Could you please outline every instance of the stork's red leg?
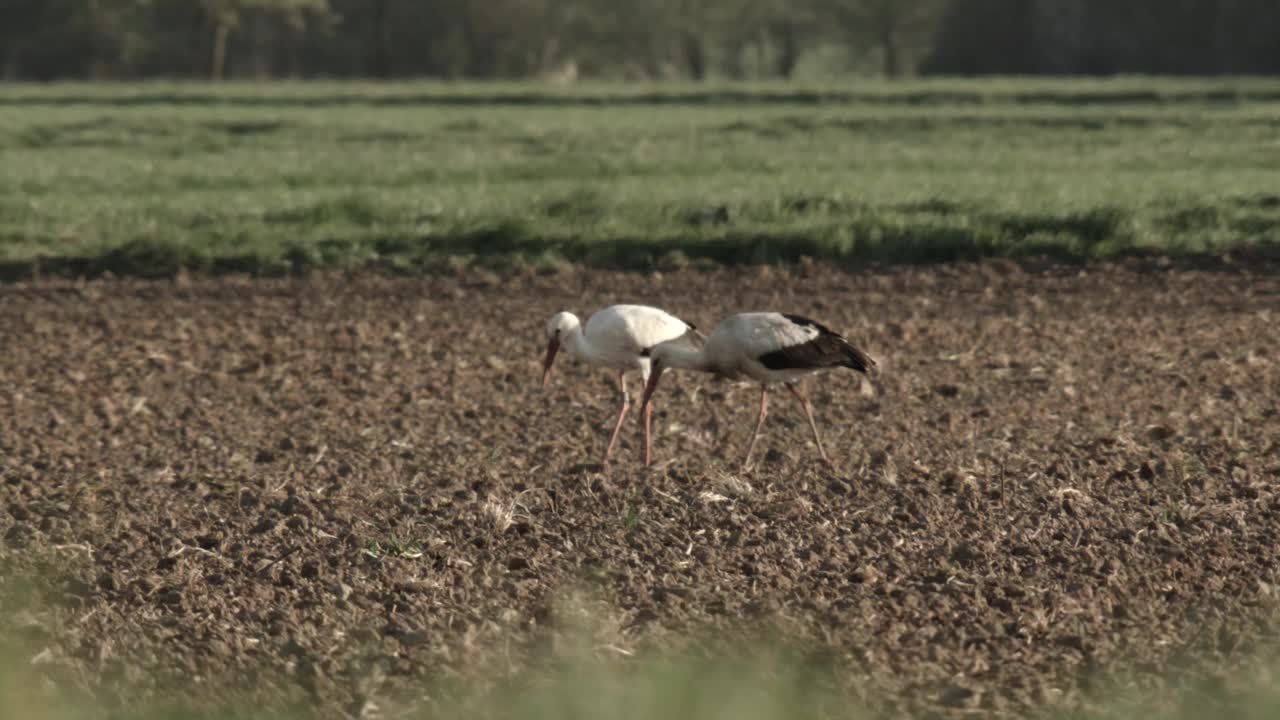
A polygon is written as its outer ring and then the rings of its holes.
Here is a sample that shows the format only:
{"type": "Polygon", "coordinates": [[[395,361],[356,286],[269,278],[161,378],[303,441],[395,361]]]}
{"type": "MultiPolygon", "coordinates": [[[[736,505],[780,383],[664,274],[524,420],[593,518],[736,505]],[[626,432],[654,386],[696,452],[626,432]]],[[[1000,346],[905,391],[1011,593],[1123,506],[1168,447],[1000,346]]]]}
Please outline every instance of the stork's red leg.
{"type": "Polygon", "coordinates": [[[804,411],[813,435],[813,437],[822,458],[825,462],[830,463],[830,460],[825,451],[812,412],[811,403],[801,388],[788,382],[785,386],[800,403],[804,411]]]}
{"type": "Polygon", "coordinates": [[[625,375],[625,371],[619,371],[618,375],[618,379],[622,394],[623,402],[604,457],[603,464],[608,463],[615,445],[624,420],[630,408],[630,401],[626,386],[625,375]]]}
{"type": "Polygon", "coordinates": [[[745,471],[749,467],[751,455],[757,440],[760,431],[764,423],[767,413],[767,385],[761,385],[761,401],[758,419],[750,440],[743,460],[742,469],[745,471]]]}
{"type": "Polygon", "coordinates": [[[645,445],[644,456],[645,467],[651,465],[651,417],[653,404],[651,399],[650,402],[646,403],[643,410],[644,430],[644,441],[645,445]]]}

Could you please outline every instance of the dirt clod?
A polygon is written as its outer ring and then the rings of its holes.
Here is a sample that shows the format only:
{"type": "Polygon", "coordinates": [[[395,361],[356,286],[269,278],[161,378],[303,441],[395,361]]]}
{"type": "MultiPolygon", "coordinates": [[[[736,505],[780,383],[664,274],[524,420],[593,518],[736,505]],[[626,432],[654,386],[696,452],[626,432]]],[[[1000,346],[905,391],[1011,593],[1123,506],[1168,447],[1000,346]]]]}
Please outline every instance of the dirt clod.
{"type": "MultiPolygon", "coordinates": [[[[540,666],[559,634],[594,619],[604,636],[590,644],[640,654],[700,627],[727,641],[768,623],[785,623],[788,638],[825,649],[846,677],[899,711],[927,715],[1084,703],[1090,677],[1134,666],[1222,669],[1255,646],[1280,604],[1280,494],[1276,493],[1280,326],[1273,322],[1280,282],[1270,269],[1213,271],[1095,266],[1086,274],[999,264],[852,274],[809,263],[800,273],[674,269],[660,277],[607,273],[399,279],[357,275],[281,280],[185,277],[180,284],[135,281],[41,282],[0,288],[0,338],[8,338],[0,380],[0,575],[54,576],[33,648],[92,684],[125,683],[101,696],[121,705],[191,675],[247,686],[272,669],[330,708],[384,707],[436,677],[540,666]],[[759,389],[676,371],[664,377],[654,418],[656,468],[642,469],[640,425],[629,418],[609,467],[598,465],[619,400],[610,378],[563,357],[544,392],[538,389],[545,317],[623,300],[659,304],[707,329],[729,311],[770,307],[819,317],[883,361],[870,381],[844,371],[806,380],[831,466],[821,463],[802,413],[777,392],[750,471],[737,474],[759,402],[759,389]]],[[[11,616],[0,634],[21,637],[11,616]]]]}

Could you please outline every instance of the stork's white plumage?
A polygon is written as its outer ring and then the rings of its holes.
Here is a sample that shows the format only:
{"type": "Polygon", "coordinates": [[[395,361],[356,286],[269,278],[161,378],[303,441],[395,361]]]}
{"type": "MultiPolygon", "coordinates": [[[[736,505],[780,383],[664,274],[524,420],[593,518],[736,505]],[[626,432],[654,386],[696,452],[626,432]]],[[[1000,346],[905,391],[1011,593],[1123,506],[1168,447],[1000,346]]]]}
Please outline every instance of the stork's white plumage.
{"type": "MultiPolygon", "coordinates": [[[[590,316],[584,327],[573,313],[559,311],[549,319],[546,330],[548,342],[542,382],[545,386],[558,350],[563,348],[570,354],[594,366],[617,371],[623,402],[604,457],[604,462],[608,463],[624,420],[631,406],[625,375],[628,371],[639,370],[643,384],[647,384],[650,376],[650,349],[664,343],[676,347],[691,348],[701,346],[702,338],[691,325],[658,308],[638,305],[613,305],[600,310],[590,316]]],[[[645,465],[649,464],[651,455],[651,407],[647,406],[644,413],[645,465]]]]}
{"type": "Polygon", "coordinates": [[[650,351],[652,367],[642,400],[642,408],[649,413],[649,404],[663,371],[669,368],[697,370],[733,379],[747,378],[761,383],[761,401],[758,419],[743,461],[743,468],[747,467],[759,432],[766,416],[768,386],[782,382],[801,404],[822,458],[829,462],[814,420],[810,402],[797,382],[802,377],[821,370],[838,367],[847,367],[863,373],[875,366],[874,360],[839,335],[819,323],[801,316],[770,312],[736,314],[721,320],[702,346],[674,343],[661,344],[650,351]]]}

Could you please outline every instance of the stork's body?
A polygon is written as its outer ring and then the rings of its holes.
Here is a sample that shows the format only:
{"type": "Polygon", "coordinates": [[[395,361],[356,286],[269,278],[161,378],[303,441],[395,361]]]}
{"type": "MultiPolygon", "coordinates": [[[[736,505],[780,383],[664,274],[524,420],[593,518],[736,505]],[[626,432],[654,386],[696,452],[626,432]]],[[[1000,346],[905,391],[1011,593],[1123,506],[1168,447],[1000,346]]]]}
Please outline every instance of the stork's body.
{"type": "MultiPolygon", "coordinates": [[[[700,346],[702,339],[691,325],[660,309],[641,305],[612,305],[590,315],[584,327],[573,313],[561,312],[551,317],[547,326],[548,345],[542,382],[545,387],[557,351],[562,348],[568,353],[593,366],[617,371],[618,382],[622,395],[622,404],[604,458],[605,464],[609,461],[622,425],[631,405],[626,383],[626,372],[639,370],[643,384],[647,384],[650,376],[651,361],[648,355],[652,348],[664,343],[673,347],[692,348],[700,346]]],[[[649,464],[651,455],[651,407],[646,406],[644,414],[645,464],[649,464]]]]}
{"type": "Polygon", "coordinates": [[[821,441],[809,400],[796,381],[807,375],[826,369],[845,367],[864,373],[876,365],[874,360],[836,333],[809,318],[773,312],[738,313],[722,320],[713,330],[704,345],[696,347],[673,343],[660,345],[650,351],[652,366],[642,403],[647,413],[650,400],[664,370],[671,368],[695,370],[719,375],[729,379],[751,379],[761,384],[761,401],[759,415],[743,461],[746,468],[767,412],[767,398],[769,385],[783,383],[801,404],[812,431],[815,443],[824,460],[829,460],[821,441]]]}

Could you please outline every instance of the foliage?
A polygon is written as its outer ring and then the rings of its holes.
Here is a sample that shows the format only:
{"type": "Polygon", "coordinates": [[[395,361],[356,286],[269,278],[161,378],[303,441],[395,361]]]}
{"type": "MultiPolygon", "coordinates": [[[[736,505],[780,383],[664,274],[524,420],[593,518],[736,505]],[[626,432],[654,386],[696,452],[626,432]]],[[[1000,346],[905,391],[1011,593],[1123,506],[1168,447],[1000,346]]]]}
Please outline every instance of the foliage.
{"type": "Polygon", "coordinates": [[[522,0],[14,0],[7,0],[0,28],[0,79],[213,77],[329,77],[548,78],[566,82],[579,78],[749,78],[845,75],[871,54],[879,57],[873,68],[889,76],[911,73],[923,59],[927,71],[940,74],[1113,73],[1232,74],[1280,72],[1280,5],[1270,0],[1235,0],[1231,2],[1062,0],[522,0]]]}
{"type": "Polygon", "coordinates": [[[936,29],[940,14],[946,5],[940,0],[818,0],[822,13],[833,20],[836,26],[845,29],[852,43],[877,46],[882,54],[884,76],[895,77],[903,74],[903,53],[908,50],[917,50],[927,44],[936,29]]]}
{"type": "Polygon", "coordinates": [[[1128,0],[1119,3],[1106,0],[955,0],[949,3],[933,52],[922,69],[933,74],[1074,74],[1107,75],[1121,73],[1178,74],[1272,74],[1280,72],[1280,47],[1274,40],[1280,33],[1280,4],[1264,0],[1233,0],[1226,2],[1207,2],[1155,0],[1128,0]]]}

